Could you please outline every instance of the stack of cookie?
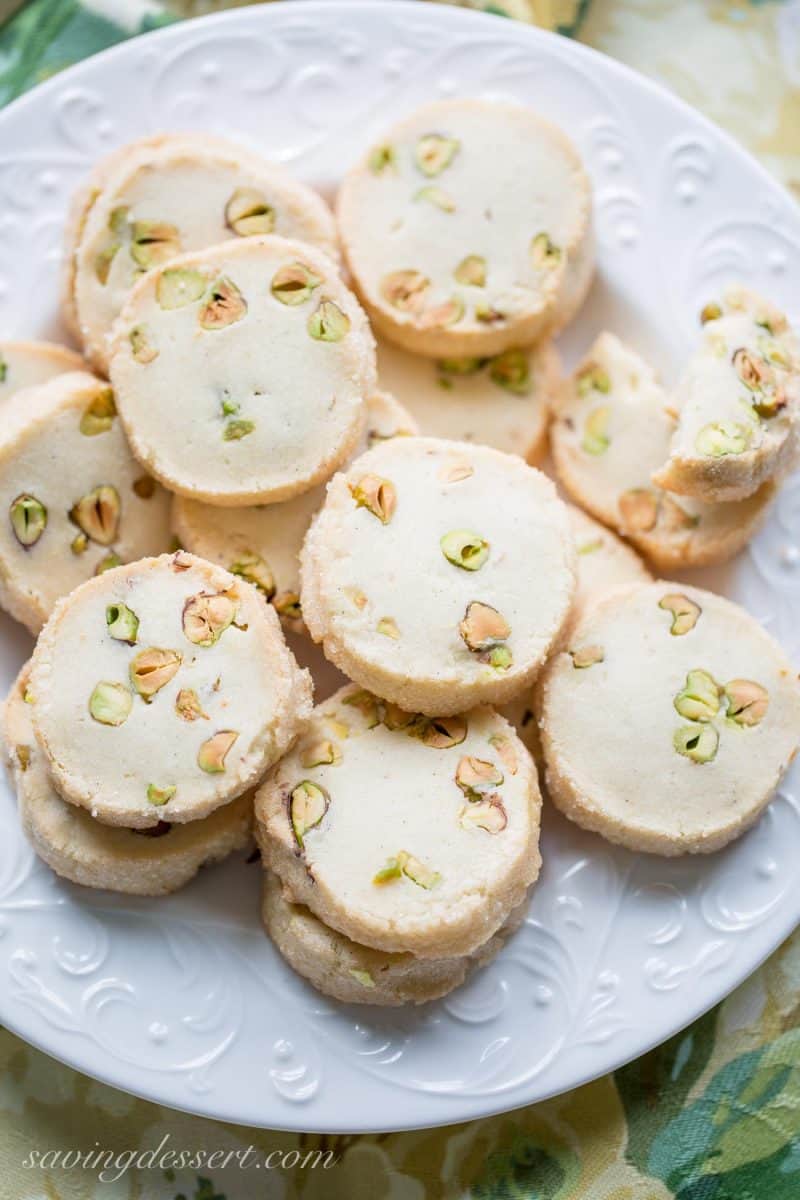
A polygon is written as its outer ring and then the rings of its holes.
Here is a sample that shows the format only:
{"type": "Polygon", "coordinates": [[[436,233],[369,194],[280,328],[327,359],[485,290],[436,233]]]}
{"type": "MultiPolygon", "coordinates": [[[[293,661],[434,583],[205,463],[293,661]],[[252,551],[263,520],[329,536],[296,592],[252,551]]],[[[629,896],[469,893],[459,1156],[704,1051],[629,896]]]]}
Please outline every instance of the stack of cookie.
{"type": "Polygon", "coordinates": [[[85,354],[20,342],[3,350],[0,497],[10,516],[0,536],[0,603],[41,637],[7,702],[3,728],[25,828],[40,856],[77,883],[147,894],[168,892],[248,839],[252,814],[264,864],[263,921],[280,954],[317,988],[345,1002],[415,1004],[447,993],[499,948],[520,921],[539,868],[540,766],[554,802],[575,822],[635,849],[660,853],[714,850],[754,822],[793,758],[800,728],[800,690],[780,648],[736,605],[687,585],[654,581],[651,572],[724,561],[752,537],[794,458],[800,417],[800,354],[783,315],[741,287],[704,310],[703,341],[672,396],[633,349],[604,332],[565,384],[552,339],[580,309],[594,274],[590,184],[576,151],[560,131],[520,106],[465,99],[432,104],[391,128],[344,177],[335,218],[318,195],[248,149],[196,134],[154,136],[123,148],[97,167],[71,208],[63,303],[66,322],[85,354]],[[313,710],[310,675],[298,668],[283,633],[311,638],[350,682],[313,710]],[[568,506],[540,469],[549,436],[558,480],[578,507],[568,506]]]}

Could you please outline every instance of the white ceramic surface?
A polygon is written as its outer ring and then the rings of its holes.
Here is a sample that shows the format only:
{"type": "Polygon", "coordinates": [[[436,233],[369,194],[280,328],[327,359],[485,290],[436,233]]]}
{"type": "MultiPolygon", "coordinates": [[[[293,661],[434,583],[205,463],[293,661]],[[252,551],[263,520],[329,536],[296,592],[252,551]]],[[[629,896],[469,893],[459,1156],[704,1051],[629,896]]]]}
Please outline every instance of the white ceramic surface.
{"type": "MultiPolygon", "coordinates": [[[[711,858],[669,862],[616,850],[547,812],[543,844],[544,868],[528,920],[494,963],[444,1002],[401,1012],[349,1008],[324,1000],[288,971],[262,934],[258,920],[259,866],[238,860],[205,872],[187,890],[165,901],[133,900],[65,885],[37,862],[18,829],[12,796],[4,783],[0,795],[0,1020],[28,1040],[88,1073],[163,1103],[233,1121],[311,1131],[363,1131],[459,1121],[534,1101],[606,1072],[662,1040],[720,999],[769,953],[800,920],[798,771],[793,773],[758,826],[737,844],[711,858]]],[[[787,195],[730,140],[670,95],[593,51],[517,23],[429,4],[281,3],[233,11],[137,39],[62,74],[0,114],[0,323],[4,336],[57,336],[57,266],[68,196],[95,159],[128,139],[163,129],[204,128],[249,141],[324,190],[383,127],[422,101],[461,93],[527,102],[560,123],[576,141],[594,180],[600,274],[583,313],[561,341],[568,362],[607,326],[649,353],[670,381],[696,334],[697,309],[727,281],[740,278],[800,314],[800,214],[787,195]]],[[[800,660],[800,479],[785,487],[767,527],[748,552],[722,572],[694,574],[745,604],[800,660]]],[[[9,619],[0,618],[0,681],[5,687],[29,651],[30,641],[9,619]]]]}

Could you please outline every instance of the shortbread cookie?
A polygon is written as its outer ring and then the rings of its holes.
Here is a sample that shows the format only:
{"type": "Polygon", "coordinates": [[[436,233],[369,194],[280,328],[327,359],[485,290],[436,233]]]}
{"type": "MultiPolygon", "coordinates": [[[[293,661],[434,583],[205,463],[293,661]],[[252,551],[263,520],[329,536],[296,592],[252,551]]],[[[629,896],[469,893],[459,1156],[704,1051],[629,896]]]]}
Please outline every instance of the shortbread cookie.
{"type": "Polygon", "coordinates": [[[119,318],[111,352],[111,376],[133,452],[172,491],[219,505],[244,505],[285,500],[326,479],[353,452],[364,427],[366,398],[375,391],[375,345],[362,310],[340,280],[332,261],[306,245],[276,237],[233,240],[194,255],[185,255],[141,278],[119,318]]]}
{"type": "Polygon", "coordinates": [[[394,127],[345,178],[338,196],[337,212],[344,253],[357,290],[377,331],[409,350],[436,357],[491,355],[532,341],[569,320],[582,301],[593,272],[590,184],[574,147],[562,132],[523,106],[460,97],[423,107],[394,127]]]}
{"type": "Polygon", "coordinates": [[[167,550],[170,544],[169,497],[132,456],[116,412],[114,394],[108,384],[84,372],[70,372],[26,392],[22,402],[3,413],[0,435],[0,542],[0,604],[36,634],[58,599],[88,578],[110,566],[167,550]]]}
{"type": "Polygon", "coordinates": [[[307,905],[323,922],[365,946],[432,959],[472,953],[500,928],[537,876],[540,797],[533,763],[507,722],[487,706],[437,721],[403,711],[350,684],[320,706],[297,745],[270,774],[256,794],[256,833],[266,865],[280,876],[294,902],[307,905]]]}
{"type": "Polygon", "coordinates": [[[53,786],[44,755],[33,733],[30,704],[26,703],[28,669],[26,665],[12,688],[2,714],[6,759],[16,787],[21,826],[39,857],[61,877],[85,886],[138,895],[163,895],[180,889],[194,877],[202,865],[217,862],[251,842],[252,798],[248,793],[201,820],[175,826],[163,821],[148,832],[111,827],[94,820],[87,812],[64,801],[53,786]]]}
{"type": "Polygon", "coordinates": [[[505,452],[524,456],[532,465],[538,465],[546,453],[550,405],[556,397],[560,380],[560,361],[552,342],[547,340],[530,349],[513,348],[491,358],[481,357],[443,359],[435,362],[407,352],[384,340],[378,343],[378,373],[380,382],[402,401],[418,421],[421,434],[488,445],[505,452]]]}
{"type": "Polygon", "coordinates": [[[600,602],[572,633],[567,648],[552,659],[542,681],[541,732],[547,767],[547,791],[558,807],[575,822],[631,849],[668,855],[715,851],[752,825],[771,797],[794,756],[800,739],[800,690],[795,672],[778,645],[746,611],[719,596],[680,584],[660,581],[621,589],[600,602]]]}
{"type": "Polygon", "coordinates": [[[312,638],[322,644],[325,655],[349,677],[395,703],[433,715],[460,712],[477,703],[504,703],[531,683],[567,619],[575,588],[575,556],[567,513],[550,480],[518,458],[486,447],[426,438],[398,438],[373,448],[330,482],[324,505],[307,534],[301,557],[303,615],[312,638]]]}
{"type": "Polygon", "coordinates": [[[71,250],[74,261],[74,300],[78,326],[88,357],[100,371],[108,368],[108,334],[131,289],[144,271],[164,264],[181,253],[202,250],[228,239],[275,233],[318,246],[328,254],[337,254],[334,217],[318,194],[291,177],[283,168],[267,162],[248,149],[207,135],[176,134],[146,139],[113,156],[113,161],[81,224],[71,223],[79,236],[71,250]]]}
{"type": "Polygon", "coordinates": [[[719,563],[737,554],[758,529],[775,494],[771,481],[746,500],[728,504],[708,504],[689,497],[672,495],[654,486],[650,476],[667,458],[675,423],[668,399],[650,367],[611,333],[601,334],[561,395],[550,432],[551,449],[559,480],[572,498],[595,517],[628,538],[660,571],[719,563]]]}
{"type": "Polygon", "coordinates": [[[65,373],[83,370],[85,365],[79,354],[65,347],[47,342],[1,342],[0,347],[0,414],[14,395],[25,389],[39,386],[54,377],[65,373]]]}
{"type": "MultiPolygon", "coordinates": [[[[238,508],[221,508],[178,496],[172,498],[172,525],[180,544],[193,553],[223,566],[257,586],[278,612],[284,625],[293,632],[305,632],[300,601],[299,556],[303,540],[312,518],[324,502],[326,489],[324,484],[280,504],[238,508]]],[[[375,393],[368,402],[366,443],[371,444],[396,436],[416,433],[415,422],[399,403],[385,393],[375,393]]]]}
{"type": "Polygon", "coordinates": [[[83,585],[57,605],[36,646],[30,680],[34,724],[56,786],[66,799],[87,809],[100,821],[136,828],[155,826],[161,820],[182,823],[203,817],[251,787],[290,745],[310,711],[311,686],[309,673],[300,670],[284,642],[277,617],[248,583],[194,556],[181,552],[121,567],[83,585]]]}
{"type": "Polygon", "coordinates": [[[493,958],[524,919],[528,904],[524,901],[496,934],[469,956],[420,959],[409,953],[389,953],[358,944],[320,921],[306,906],[295,904],[285,897],[278,877],[265,870],[262,900],[262,919],[268,935],[289,965],[321,992],[343,1002],[387,1006],[424,1003],[443,996],[462,984],[471,968],[485,964],[493,958]]]}

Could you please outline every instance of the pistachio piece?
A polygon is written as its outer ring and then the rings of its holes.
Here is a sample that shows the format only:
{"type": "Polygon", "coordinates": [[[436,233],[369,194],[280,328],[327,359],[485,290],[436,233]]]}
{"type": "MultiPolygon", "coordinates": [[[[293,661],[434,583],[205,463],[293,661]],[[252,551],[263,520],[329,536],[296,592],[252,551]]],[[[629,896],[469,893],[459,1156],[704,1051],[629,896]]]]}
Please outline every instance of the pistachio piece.
{"type": "Polygon", "coordinates": [[[422,310],[427,292],[430,286],[430,280],[419,271],[409,269],[396,271],[384,277],[381,286],[381,290],[384,297],[392,306],[409,313],[418,314],[422,310]]]}
{"type": "Polygon", "coordinates": [[[489,738],[489,743],[497,752],[509,773],[513,775],[517,773],[518,767],[518,760],[516,752],[510,737],[504,734],[494,733],[489,738]]]}
{"type": "Polygon", "coordinates": [[[70,549],[75,556],[83,554],[87,550],[89,543],[87,536],[80,531],[73,539],[70,545],[70,549]]]}
{"type": "Polygon", "coordinates": [[[408,729],[417,718],[415,714],[407,712],[394,703],[386,702],[383,707],[383,723],[386,728],[393,731],[405,729],[408,729]]]}
{"type": "Polygon", "coordinates": [[[176,226],[168,223],[143,220],[138,220],[133,222],[130,249],[130,255],[136,264],[146,270],[162,264],[179,253],[181,248],[179,232],[176,226]]]}
{"type": "Polygon", "coordinates": [[[291,823],[298,845],[302,848],[304,844],[304,839],[309,831],[319,825],[328,810],[330,798],[326,790],[319,785],[309,780],[303,780],[292,789],[289,806],[291,823]]]}
{"type": "Polygon", "coordinates": [[[238,287],[228,277],[218,277],[211,286],[208,297],[198,313],[198,321],[201,327],[207,330],[220,330],[242,319],[248,311],[247,303],[238,287]]]}
{"type": "Polygon", "coordinates": [[[489,556],[490,544],[476,533],[469,530],[454,530],[443,535],[440,540],[440,546],[443,554],[448,561],[456,566],[469,571],[477,571],[485,564],[489,556]]]}
{"type": "Polygon", "coordinates": [[[113,485],[104,484],[96,487],[80,499],[69,512],[69,518],[91,540],[99,545],[108,546],[116,539],[118,531],[121,512],[121,504],[119,494],[113,485]]]}
{"type": "Polygon", "coordinates": [[[527,354],[522,349],[509,349],[490,360],[489,375],[491,381],[508,392],[517,395],[527,395],[530,391],[530,372],[527,354]]]}
{"type": "Polygon", "coordinates": [[[208,284],[207,276],[199,269],[174,267],[165,269],[159,276],[156,286],[156,298],[161,308],[167,310],[177,309],[200,299],[206,291],[208,284]]]}
{"type": "Polygon", "coordinates": [[[503,323],[506,319],[506,313],[505,313],[493,305],[481,303],[476,305],[474,311],[475,318],[479,323],[491,325],[503,323]]]}
{"type": "Polygon", "coordinates": [[[44,531],[47,524],[48,515],[46,506],[32,495],[27,493],[21,493],[11,503],[9,510],[10,521],[14,535],[19,544],[27,550],[38,542],[44,531]]]}
{"type": "Polygon", "coordinates": [[[456,357],[438,360],[436,364],[439,371],[447,375],[462,376],[469,376],[475,374],[483,368],[489,360],[478,357],[456,357]]]}
{"type": "Polygon", "coordinates": [[[139,619],[133,610],[123,603],[119,603],[106,606],[106,619],[107,631],[112,638],[132,645],[136,643],[139,626],[139,619]]]}
{"type": "Polygon", "coordinates": [[[296,592],[288,591],[284,591],[275,595],[272,600],[273,606],[280,616],[287,620],[294,621],[298,621],[302,619],[302,610],[300,597],[296,592]]]}
{"type": "Polygon", "coordinates": [[[155,806],[164,806],[175,795],[177,790],[176,786],[172,785],[161,788],[154,784],[150,783],[147,787],[146,794],[148,802],[155,806]]]}
{"type": "Polygon", "coordinates": [[[713,677],[706,670],[695,669],[688,672],[684,689],[675,696],[674,705],[677,712],[690,721],[704,723],[710,721],[717,715],[720,705],[720,689],[713,677]]]}
{"type": "Polygon", "coordinates": [[[767,690],[752,680],[735,679],[724,685],[724,693],[727,700],[727,716],[738,725],[751,727],[759,724],[766,714],[769,703],[769,695],[767,690]]]}
{"type": "Polygon", "coordinates": [[[459,817],[459,824],[466,829],[477,828],[492,834],[497,834],[503,831],[508,823],[507,813],[499,796],[494,795],[466,805],[462,808],[459,817]]]}
{"type": "Polygon", "coordinates": [[[618,503],[621,520],[626,529],[632,532],[647,532],[653,529],[657,523],[659,507],[658,497],[651,491],[645,488],[632,488],[621,494],[618,503]]]}
{"type": "Polygon", "coordinates": [[[368,730],[375,727],[380,723],[379,702],[373,694],[364,689],[359,689],[344,698],[343,703],[356,708],[366,720],[368,730]]]}
{"type": "Polygon", "coordinates": [[[373,148],[369,155],[367,160],[369,168],[373,174],[380,175],[390,168],[394,169],[396,164],[396,157],[394,149],[390,144],[383,144],[373,148]]]}
{"type": "Polygon", "coordinates": [[[454,271],[454,277],[458,283],[470,286],[483,287],[486,283],[487,271],[485,258],[477,255],[469,255],[462,259],[454,271]]]}
{"type": "Polygon", "coordinates": [[[425,311],[418,319],[419,328],[426,329],[445,327],[458,322],[464,315],[465,310],[463,302],[459,297],[451,297],[450,299],[425,311]]]}
{"type": "Polygon", "coordinates": [[[113,390],[109,387],[100,391],[89,404],[82,414],[79,426],[80,433],[87,436],[95,436],[107,432],[112,428],[113,420],[117,413],[113,390]]]}
{"type": "Polygon", "coordinates": [[[15,746],[15,752],[18,764],[22,772],[25,772],[28,768],[30,764],[30,746],[20,744],[15,746]]]}
{"type": "Polygon", "coordinates": [[[226,226],[239,236],[243,237],[271,233],[275,225],[275,211],[260,191],[250,187],[240,187],[234,191],[225,206],[224,214],[226,226]]]}
{"type": "Polygon", "coordinates": [[[269,601],[275,593],[275,584],[273,575],[266,561],[260,556],[253,554],[245,554],[230,566],[231,573],[248,581],[264,594],[269,601]]]}
{"type": "Polygon", "coordinates": [[[715,302],[708,302],[701,310],[699,319],[702,325],[718,319],[724,315],[721,306],[715,302]]]}
{"type": "Polygon", "coordinates": [[[459,625],[459,631],[464,642],[471,651],[479,651],[489,649],[503,641],[510,635],[511,629],[504,617],[493,607],[481,601],[473,601],[468,604],[464,617],[459,625]]]}
{"type": "Polygon", "coordinates": [[[350,729],[346,723],[339,720],[333,715],[329,713],[325,715],[326,724],[335,736],[343,740],[349,736],[350,729]]]}
{"type": "Polygon", "coordinates": [[[460,140],[438,133],[431,133],[421,137],[418,141],[414,151],[414,157],[417,167],[425,176],[432,177],[437,176],[450,164],[460,148],[460,140]]]}
{"type": "Polygon", "coordinates": [[[430,868],[420,860],[405,851],[399,851],[397,860],[403,875],[419,886],[429,891],[441,881],[441,875],[430,868]]]}
{"type": "Polygon", "coordinates": [[[205,647],[212,647],[233,622],[237,612],[238,604],[229,593],[201,592],[187,599],[184,605],[182,622],[184,633],[188,640],[194,644],[205,647]]]}
{"type": "Polygon", "coordinates": [[[360,478],[356,484],[349,484],[350,492],[358,507],[364,507],[385,525],[390,522],[395,511],[397,500],[396,491],[393,484],[388,480],[373,474],[368,474],[360,478]]]}
{"type": "Polygon", "coordinates": [[[314,290],[322,283],[322,279],[301,262],[294,262],[280,267],[272,278],[271,287],[271,293],[279,302],[287,306],[298,306],[306,302],[311,296],[314,290]]]}
{"type": "Polygon", "coordinates": [[[717,752],[719,741],[719,736],[716,729],[712,725],[706,724],[684,726],[676,730],[673,737],[673,746],[676,751],[694,762],[702,764],[713,760],[717,752]]]}
{"type": "Polygon", "coordinates": [[[479,660],[486,662],[492,667],[498,670],[506,670],[510,668],[513,662],[513,657],[511,649],[506,644],[501,644],[491,648],[490,650],[479,653],[479,660]]]}
{"type": "Polygon", "coordinates": [[[409,736],[419,738],[423,744],[431,748],[440,749],[448,749],[465,741],[468,730],[467,723],[462,715],[442,718],[432,718],[422,717],[417,719],[408,729],[409,736]]]}
{"type": "Polygon", "coordinates": [[[591,644],[569,652],[571,658],[575,669],[585,669],[598,664],[604,661],[604,651],[602,647],[595,644],[591,644]]]}
{"type": "Polygon", "coordinates": [[[238,732],[231,730],[220,730],[201,744],[197,756],[197,762],[199,767],[207,773],[223,773],[225,769],[225,761],[229,752],[238,738],[238,732]]]}
{"type": "Polygon", "coordinates": [[[159,352],[151,343],[147,332],[143,326],[137,325],[130,330],[129,337],[132,355],[135,360],[142,364],[150,363],[158,356],[159,352]]]}
{"type": "Polygon", "coordinates": [[[187,722],[192,722],[198,719],[209,719],[208,715],[203,709],[200,703],[199,698],[195,690],[190,688],[180,689],[176,698],[175,707],[177,715],[187,722]]]}
{"type": "Polygon", "coordinates": [[[609,394],[611,390],[611,380],[606,370],[597,364],[593,363],[587,363],[578,370],[575,377],[578,395],[584,397],[594,390],[603,394],[609,394]]]}
{"type": "Polygon", "coordinates": [[[546,232],[540,232],[533,237],[530,246],[530,255],[533,265],[538,268],[552,269],[561,261],[562,253],[560,248],[554,244],[546,232]]]}
{"type": "Polygon", "coordinates": [[[587,453],[596,456],[603,454],[609,448],[610,440],[608,433],[611,411],[608,406],[602,406],[592,410],[587,417],[584,424],[584,433],[581,445],[583,450],[587,453]]]}
{"type": "Polygon", "coordinates": [[[351,320],[336,303],[326,299],[321,301],[317,309],[309,317],[307,323],[307,330],[312,338],[326,342],[339,342],[347,335],[351,327],[351,320]]]}
{"type": "Polygon", "coordinates": [[[120,248],[120,242],[115,241],[101,251],[95,256],[94,265],[94,269],[95,275],[99,283],[104,286],[107,285],[113,260],[120,248]]]}
{"type": "Polygon", "coordinates": [[[143,500],[148,500],[152,498],[155,493],[156,485],[152,477],[147,474],[136,479],[132,485],[132,489],[137,497],[143,500]]]}
{"type": "Polygon", "coordinates": [[[95,576],[99,576],[106,571],[112,569],[121,565],[121,559],[115,552],[111,552],[98,562],[94,572],[95,576]]]}
{"type": "Polygon", "coordinates": [[[376,628],[378,633],[391,639],[396,640],[400,639],[400,631],[394,619],[390,617],[383,617],[378,622],[376,628]]]}
{"type": "Polygon", "coordinates": [[[223,432],[223,440],[227,442],[232,441],[240,440],[252,433],[255,429],[255,422],[247,419],[235,419],[227,422],[223,432]]]}
{"type": "Polygon", "coordinates": [[[456,210],[456,204],[453,198],[441,188],[434,186],[425,186],[415,194],[414,199],[417,202],[423,201],[429,203],[445,212],[451,213],[456,210]]]}
{"type": "Polygon", "coordinates": [[[364,987],[370,989],[376,987],[375,982],[367,970],[353,968],[349,970],[349,974],[364,987]]]}
{"type": "Polygon", "coordinates": [[[732,364],[739,379],[750,391],[759,392],[774,386],[775,382],[775,374],[772,368],[765,359],[744,348],[739,348],[732,354],[732,364]]]}
{"type": "Polygon", "coordinates": [[[576,546],[576,551],[579,556],[584,556],[601,550],[603,545],[603,538],[598,538],[596,539],[576,546]]]}
{"type": "Polygon", "coordinates": [[[101,681],[94,688],[89,699],[89,712],[93,719],[99,723],[110,726],[121,726],[128,717],[131,711],[133,700],[131,693],[123,684],[109,681],[101,681]]]}
{"type": "Polygon", "coordinates": [[[113,233],[121,237],[127,234],[129,223],[129,213],[130,211],[128,206],[118,206],[113,209],[109,216],[108,223],[108,229],[113,233]]]}
{"type": "Polygon", "coordinates": [[[751,440],[752,431],[749,427],[735,421],[723,421],[706,424],[698,433],[695,440],[695,447],[699,454],[714,457],[740,454],[746,451],[751,440]]]}
{"type": "Polygon", "coordinates": [[[670,631],[673,636],[681,636],[686,634],[694,628],[702,611],[699,605],[683,594],[677,593],[671,593],[664,596],[659,602],[660,608],[671,613],[673,617],[670,631]]]}
{"type": "Polygon", "coordinates": [[[342,753],[336,743],[329,739],[320,739],[306,745],[300,752],[300,762],[303,767],[310,768],[322,765],[335,765],[342,761],[342,753]]]}
{"type": "Polygon", "coordinates": [[[382,868],[374,875],[372,880],[373,884],[380,885],[400,878],[402,874],[401,864],[398,858],[393,857],[388,859],[384,867],[382,868]]]}
{"type": "Polygon", "coordinates": [[[455,773],[455,782],[469,799],[479,799],[482,793],[501,785],[503,781],[503,774],[495,764],[471,755],[466,755],[459,760],[455,773]]]}
{"type": "Polygon", "coordinates": [[[130,663],[129,671],[130,679],[137,693],[148,703],[175,676],[182,662],[182,656],[178,651],[151,647],[138,653],[130,663]]]}

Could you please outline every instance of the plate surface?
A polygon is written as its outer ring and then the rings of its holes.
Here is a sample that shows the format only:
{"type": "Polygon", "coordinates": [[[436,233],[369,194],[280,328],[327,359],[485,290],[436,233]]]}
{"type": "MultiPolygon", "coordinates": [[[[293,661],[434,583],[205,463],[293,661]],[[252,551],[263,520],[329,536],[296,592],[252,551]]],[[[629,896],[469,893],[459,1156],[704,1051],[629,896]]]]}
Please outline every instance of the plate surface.
{"type": "MultiPolygon", "coordinates": [[[[796,769],[757,827],[728,851],[690,861],[667,861],[617,850],[547,811],[543,839],[544,870],[526,923],[495,962],[446,1000],[413,1012],[348,1008],[320,997],[287,969],[261,932],[258,916],[260,867],[237,860],[208,871],[174,898],[145,902],[63,884],[37,861],[21,835],[7,784],[0,793],[0,1020],[28,1040],[89,1074],[162,1103],[231,1121],[309,1131],[367,1131],[460,1121],[538,1100],[608,1071],[675,1032],[740,982],[800,921],[798,773],[796,769]]],[[[111,50],[59,76],[0,114],[0,323],[4,336],[58,336],[58,260],[68,196],[95,159],[133,137],[160,130],[198,128],[247,140],[330,193],[340,172],[388,123],[425,100],[464,93],[526,102],[560,123],[578,144],[594,182],[600,273],[584,311],[560,342],[568,364],[604,326],[633,341],[671,380],[697,334],[696,312],[722,284],[739,278],[790,308],[800,276],[800,214],[787,195],[734,143],[673,97],[594,51],[516,23],[431,5],[331,3],[258,6],[182,24],[111,50]]],[[[800,659],[800,478],[785,487],[766,528],[746,554],[723,570],[692,575],[742,602],[800,659]]],[[[5,688],[30,649],[30,641],[0,615],[0,682],[5,688]]]]}

